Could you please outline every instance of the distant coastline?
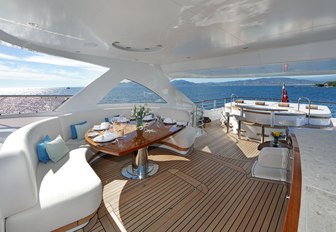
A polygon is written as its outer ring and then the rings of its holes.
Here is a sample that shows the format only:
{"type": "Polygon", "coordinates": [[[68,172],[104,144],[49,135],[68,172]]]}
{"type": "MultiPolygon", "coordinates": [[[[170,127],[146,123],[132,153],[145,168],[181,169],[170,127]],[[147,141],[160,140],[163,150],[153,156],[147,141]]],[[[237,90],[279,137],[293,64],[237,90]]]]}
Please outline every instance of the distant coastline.
{"type": "MultiPolygon", "coordinates": [[[[233,93],[240,98],[265,100],[268,99],[273,99],[276,101],[281,101],[282,87],[282,81],[275,85],[251,86],[244,86],[240,85],[232,86],[223,86],[216,83],[205,83],[180,82],[172,81],[173,85],[177,84],[176,87],[179,90],[194,102],[205,101],[215,99],[218,106],[222,104],[224,100],[229,101],[233,93]],[[184,83],[184,87],[178,85],[184,83]]],[[[82,87],[72,87],[68,89],[64,87],[58,88],[24,88],[8,89],[0,88],[0,115],[20,112],[25,113],[46,111],[54,109],[57,104],[61,103],[64,99],[59,97],[55,98],[40,98],[41,97],[27,98],[1,97],[1,95],[73,95],[82,90],[82,87]],[[50,99],[50,101],[45,100],[50,99]]],[[[297,102],[300,97],[308,97],[315,104],[322,104],[328,106],[332,113],[333,117],[336,117],[336,88],[320,88],[313,85],[291,85],[286,83],[286,87],[290,102],[297,102]]],[[[116,87],[100,101],[102,104],[111,103],[159,103],[154,94],[148,94],[149,90],[144,87],[138,86],[133,83],[123,83],[116,87]]]]}
{"type": "Polygon", "coordinates": [[[327,81],[329,82],[319,83],[315,84],[316,87],[336,87],[336,81],[327,81]]]}
{"type": "Polygon", "coordinates": [[[174,80],[171,82],[174,86],[179,87],[200,86],[209,86],[207,87],[214,86],[280,86],[284,83],[288,86],[314,86],[316,83],[316,81],[306,80],[302,79],[288,78],[258,78],[260,79],[248,80],[231,81],[225,82],[208,82],[196,83],[183,80],[174,80]]]}

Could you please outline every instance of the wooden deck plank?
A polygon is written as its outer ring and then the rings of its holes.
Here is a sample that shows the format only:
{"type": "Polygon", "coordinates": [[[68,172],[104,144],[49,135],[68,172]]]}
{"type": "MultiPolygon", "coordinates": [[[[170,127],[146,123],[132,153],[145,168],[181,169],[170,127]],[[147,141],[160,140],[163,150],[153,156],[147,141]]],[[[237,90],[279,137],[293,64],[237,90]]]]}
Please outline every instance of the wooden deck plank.
{"type": "Polygon", "coordinates": [[[283,225],[284,223],[286,211],[288,204],[287,191],[287,187],[284,186],[281,193],[281,198],[280,196],[277,208],[281,208],[281,210],[275,210],[274,213],[272,220],[273,222],[271,223],[270,230],[277,231],[282,231],[282,227],[277,225],[283,225]]]}
{"type": "MultiPolygon", "coordinates": [[[[200,208],[203,206],[199,207],[199,204],[203,202],[204,200],[205,199],[200,199],[196,201],[194,201],[192,206],[188,212],[186,212],[174,222],[175,224],[176,225],[171,224],[172,228],[169,229],[173,230],[174,228],[174,227],[178,226],[178,223],[183,223],[184,220],[187,222],[189,221],[184,219],[188,218],[186,217],[190,217],[191,218],[196,216],[198,208],[200,208]]],[[[224,179],[226,175],[229,178],[234,177],[234,173],[230,173],[229,170],[227,170],[222,173],[222,175],[224,179]]],[[[218,188],[219,189],[225,189],[220,187],[225,187],[225,183],[224,182],[223,185],[218,187],[218,188]]],[[[208,199],[209,193],[211,196],[211,193],[208,192],[206,196],[207,196],[208,199]]],[[[226,184],[230,184],[228,183],[226,183],[226,184]]]]}
{"type": "Polygon", "coordinates": [[[260,185],[259,184],[258,182],[252,182],[252,186],[246,186],[245,190],[247,188],[248,188],[246,192],[244,193],[238,198],[236,200],[229,210],[225,212],[224,216],[219,220],[216,226],[216,230],[223,231],[229,231],[232,226],[237,219],[238,217],[238,220],[244,220],[243,215],[241,212],[249,201],[250,200],[250,196],[254,194],[256,187],[260,185]]]}
{"type": "Polygon", "coordinates": [[[258,180],[250,175],[252,165],[256,158],[257,150],[257,143],[237,139],[235,135],[227,135],[223,128],[217,127],[206,127],[207,134],[196,139],[195,149],[190,155],[182,157],[164,149],[150,149],[149,158],[155,160],[160,166],[159,172],[154,176],[144,180],[128,180],[120,175],[121,168],[130,160],[131,156],[120,157],[106,156],[94,162],[91,166],[102,180],[103,186],[103,202],[97,214],[98,219],[95,225],[85,231],[188,231],[250,231],[254,230],[269,231],[278,231],[282,229],[287,203],[285,196],[286,192],[286,186],[280,182],[258,180]]]}
{"type": "Polygon", "coordinates": [[[252,218],[255,214],[257,208],[259,204],[259,203],[263,197],[263,195],[266,190],[268,186],[268,183],[261,183],[261,186],[259,190],[258,188],[258,192],[253,200],[253,201],[248,202],[250,203],[249,205],[245,205],[245,209],[248,209],[246,213],[241,215],[242,218],[244,218],[244,220],[240,220],[238,219],[235,224],[237,225],[232,228],[238,227],[237,231],[243,231],[250,230],[252,229],[248,228],[248,225],[252,218]]]}
{"type": "Polygon", "coordinates": [[[204,197],[204,194],[200,192],[195,190],[190,194],[188,198],[183,199],[183,200],[179,206],[176,206],[169,211],[165,216],[157,220],[151,225],[147,228],[145,228],[149,230],[147,231],[168,231],[169,228],[180,218],[187,212],[189,211],[191,207],[204,197]]]}
{"type": "Polygon", "coordinates": [[[116,226],[114,221],[108,216],[105,216],[100,219],[100,220],[105,231],[112,232],[118,232],[120,231],[118,227],[116,226]]]}
{"type": "Polygon", "coordinates": [[[194,190],[194,188],[189,188],[184,191],[180,191],[175,195],[176,197],[171,198],[167,197],[161,201],[160,200],[159,204],[153,205],[145,211],[143,211],[144,215],[138,215],[138,222],[128,227],[127,228],[131,230],[135,230],[139,228],[143,229],[149,226],[154,223],[158,219],[162,217],[162,215],[164,215],[176,205],[178,205],[178,203],[182,201],[190,195],[194,190]],[[160,205],[160,207],[156,206],[160,205]]]}
{"type": "Polygon", "coordinates": [[[272,184],[266,200],[264,203],[265,204],[259,205],[262,207],[258,208],[261,210],[255,215],[258,215],[257,220],[254,222],[253,231],[260,231],[261,229],[262,224],[263,224],[268,211],[270,205],[276,191],[277,188],[278,187],[272,184]]]}
{"type": "Polygon", "coordinates": [[[279,203],[279,201],[281,201],[280,197],[281,195],[281,191],[283,188],[283,186],[279,185],[274,187],[277,188],[274,196],[273,196],[271,204],[269,206],[268,211],[264,219],[264,223],[262,225],[261,230],[263,231],[267,231],[272,226],[272,222],[274,225],[274,223],[276,224],[278,220],[272,220],[273,216],[275,215],[270,212],[274,212],[279,203]]]}
{"type": "Polygon", "coordinates": [[[245,195],[249,194],[248,190],[251,190],[252,186],[254,183],[245,179],[244,180],[241,184],[236,184],[240,187],[235,190],[232,191],[228,196],[223,199],[221,198],[217,201],[215,205],[215,209],[211,210],[211,213],[212,217],[208,217],[207,221],[203,223],[199,229],[201,231],[207,229],[211,231],[221,231],[221,228],[217,227],[221,220],[223,224],[224,220],[226,222],[231,215],[234,211],[239,203],[239,201],[242,201],[245,195]],[[230,215],[227,214],[229,213],[230,215]]]}
{"type": "MultiPolygon", "coordinates": [[[[215,189],[210,187],[206,198],[203,199],[196,204],[191,211],[188,216],[183,218],[183,222],[173,229],[178,231],[183,229],[186,230],[191,230],[194,225],[199,223],[204,224],[206,219],[208,219],[207,212],[211,212],[210,215],[215,216],[217,213],[212,210],[218,203],[218,198],[224,195],[228,197],[223,199],[229,199],[231,195],[235,192],[244,181],[241,174],[237,174],[227,183],[218,183],[215,189]],[[192,219],[196,221],[193,223],[189,223],[192,219]],[[233,191],[229,191],[229,189],[233,189],[233,191]]],[[[220,178],[217,179],[220,180],[220,178]]]]}
{"type": "Polygon", "coordinates": [[[230,231],[228,230],[234,231],[238,231],[238,227],[242,224],[242,221],[248,221],[250,217],[253,214],[248,214],[250,208],[254,206],[253,205],[255,202],[258,196],[260,196],[259,192],[265,184],[261,183],[262,182],[257,182],[257,186],[249,197],[248,201],[243,205],[240,206],[241,210],[240,208],[239,214],[234,219],[234,215],[233,217],[234,221],[231,225],[231,227],[225,225],[225,227],[223,227],[223,231],[224,230],[230,231]]]}
{"type": "MultiPolygon", "coordinates": [[[[162,193],[158,195],[150,194],[150,197],[145,199],[137,199],[137,201],[133,201],[132,204],[126,204],[132,206],[127,208],[129,210],[124,210],[121,205],[120,210],[122,213],[122,219],[125,224],[129,223],[133,224],[137,221],[139,222],[143,220],[153,216],[157,212],[161,210],[166,210],[166,208],[169,208],[169,205],[174,204],[174,201],[178,201],[181,198],[187,193],[192,191],[192,187],[182,180],[178,181],[176,177],[167,190],[166,188],[162,193]],[[172,188],[175,184],[176,188],[172,188]],[[160,208],[156,207],[160,204],[160,208]]],[[[126,227],[131,227],[130,225],[126,227]]]]}
{"type": "MultiPolygon", "coordinates": [[[[145,197],[140,199],[142,199],[144,203],[151,198],[151,195],[159,194],[164,191],[168,188],[170,184],[174,183],[175,180],[170,177],[172,176],[168,173],[166,172],[159,176],[162,178],[155,178],[152,183],[152,181],[147,184],[137,186],[132,189],[134,191],[131,191],[127,194],[125,194],[116,201],[110,201],[109,203],[112,205],[113,209],[119,208],[123,207],[123,210],[127,210],[128,207],[134,207],[135,205],[135,201],[140,197],[138,196],[142,196],[145,197]],[[162,189],[157,186],[161,183],[159,182],[164,182],[165,184],[162,189]],[[129,202],[133,202],[133,204],[128,204],[129,202]],[[151,193],[149,194],[146,193],[151,193]]],[[[127,192],[122,192],[125,193],[127,192]]]]}

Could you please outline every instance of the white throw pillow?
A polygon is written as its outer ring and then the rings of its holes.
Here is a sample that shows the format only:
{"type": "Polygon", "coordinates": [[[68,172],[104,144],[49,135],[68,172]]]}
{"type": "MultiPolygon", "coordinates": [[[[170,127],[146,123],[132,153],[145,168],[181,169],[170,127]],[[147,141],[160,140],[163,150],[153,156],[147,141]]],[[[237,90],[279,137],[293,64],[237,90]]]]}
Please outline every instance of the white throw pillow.
{"type": "Polygon", "coordinates": [[[85,132],[89,130],[90,128],[90,127],[89,123],[84,123],[86,124],[79,125],[75,125],[77,136],[77,140],[83,140],[85,135],[85,132]]]}
{"type": "Polygon", "coordinates": [[[56,162],[63,158],[65,154],[69,152],[69,150],[61,136],[62,135],[58,135],[55,139],[49,142],[45,142],[46,150],[51,161],[56,162]]]}

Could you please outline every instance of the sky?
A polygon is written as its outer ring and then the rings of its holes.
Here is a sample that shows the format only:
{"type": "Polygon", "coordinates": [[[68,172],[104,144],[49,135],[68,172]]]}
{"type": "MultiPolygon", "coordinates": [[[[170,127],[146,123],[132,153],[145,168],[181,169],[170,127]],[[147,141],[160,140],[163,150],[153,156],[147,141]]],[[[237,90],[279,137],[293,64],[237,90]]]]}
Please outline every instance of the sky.
{"type": "MultiPolygon", "coordinates": [[[[87,63],[44,54],[16,47],[0,41],[0,88],[51,87],[82,87],[87,85],[107,71],[107,68],[87,63]]],[[[260,77],[251,77],[250,73],[257,73],[264,70],[268,71],[281,72],[281,66],[277,65],[268,65],[260,67],[247,67],[227,69],[200,70],[180,73],[175,73],[171,74],[173,78],[185,80],[198,83],[203,82],[223,82],[228,81],[241,80],[241,78],[219,78],[222,77],[227,77],[231,75],[245,75],[249,79],[256,79],[260,77]],[[186,80],[184,77],[188,77],[186,80]],[[204,77],[208,77],[206,80],[204,77]]],[[[324,75],[322,76],[300,76],[301,79],[322,80],[336,80],[335,75],[328,76],[324,75]]],[[[322,63],[317,66],[329,70],[329,67],[335,68],[336,64],[336,60],[322,63]]],[[[313,66],[309,64],[291,65],[290,68],[303,69],[308,69],[313,66]]],[[[314,70],[317,68],[315,65],[314,70]]]]}
{"type": "Polygon", "coordinates": [[[38,87],[81,87],[87,85],[107,71],[107,68],[82,62],[44,54],[31,51],[8,45],[4,43],[0,43],[0,88],[38,87]]]}

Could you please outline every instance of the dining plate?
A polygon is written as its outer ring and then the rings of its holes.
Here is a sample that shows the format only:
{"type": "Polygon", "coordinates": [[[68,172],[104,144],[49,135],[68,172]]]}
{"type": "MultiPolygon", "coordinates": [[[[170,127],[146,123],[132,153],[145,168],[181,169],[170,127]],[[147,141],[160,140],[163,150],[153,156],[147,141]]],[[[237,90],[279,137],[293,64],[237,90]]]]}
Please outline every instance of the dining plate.
{"type": "Polygon", "coordinates": [[[116,134],[112,133],[111,134],[105,135],[100,135],[94,138],[93,139],[94,142],[108,142],[113,140],[117,138],[116,134]]]}
{"type": "Polygon", "coordinates": [[[186,123],[184,122],[176,122],[176,125],[179,126],[186,126],[186,123]]]}
{"type": "Polygon", "coordinates": [[[119,123],[125,123],[129,122],[129,119],[128,119],[124,117],[118,117],[120,118],[116,121],[119,123]]]}
{"type": "Polygon", "coordinates": [[[164,122],[165,125],[175,125],[176,123],[177,122],[166,123],[164,122]]]}
{"type": "Polygon", "coordinates": [[[99,125],[95,125],[93,126],[93,130],[107,130],[109,128],[110,124],[108,122],[104,122],[99,125]]]}
{"type": "Polygon", "coordinates": [[[155,119],[152,115],[148,115],[144,117],[143,116],[143,121],[146,122],[147,122],[151,121],[155,119]]]}
{"type": "Polygon", "coordinates": [[[171,118],[165,118],[163,122],[164,124],[168,125],[172,125],[176,124],[176,120],[172,120],[171,118]]]}
{"type": "Polygon", "coordinates": [[[92,138],[97,136],[98,135],[100,134],[96,131],[91,131],[93,132],[88,132],[88,137],[92,138]]]}

